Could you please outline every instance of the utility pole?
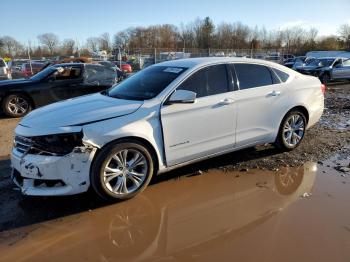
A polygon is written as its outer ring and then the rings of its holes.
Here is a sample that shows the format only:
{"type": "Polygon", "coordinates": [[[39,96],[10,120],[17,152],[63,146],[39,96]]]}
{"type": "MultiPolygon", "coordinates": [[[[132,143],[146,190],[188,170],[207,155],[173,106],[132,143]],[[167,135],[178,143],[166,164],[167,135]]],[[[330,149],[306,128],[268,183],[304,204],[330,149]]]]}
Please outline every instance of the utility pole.
{"type": "Polygon", "coordinates": [[[118,48],[118,54],[119,66],[120,64],[119,68],[121,69],[121,58],[122,60],[121,54],[121,50],[119,45],[118,48]]]}
{"type": "Polygon", "coordinates": [[[157,49],[155,47],[154,52],[154,62],[156,65],[157,61],[156,57],[157,53],[157,49]]]}
{"type": "Polygon", "coordinates": [[[27,49],[28,53],[29,63],[32,76],[33,75],[33,71],[31,59],[30,51],[31,47],[30,40],[28,40],[28,48],[27,49]]]}

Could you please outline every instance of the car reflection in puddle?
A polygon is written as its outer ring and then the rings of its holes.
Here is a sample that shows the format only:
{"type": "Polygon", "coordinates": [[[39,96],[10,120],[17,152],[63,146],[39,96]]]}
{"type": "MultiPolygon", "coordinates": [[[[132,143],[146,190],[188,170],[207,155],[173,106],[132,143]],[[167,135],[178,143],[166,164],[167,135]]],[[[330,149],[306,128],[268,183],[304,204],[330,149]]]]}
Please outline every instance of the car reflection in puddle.
{"type": "Polygon", "coordinates": [[[6,261],[39,260],[61,261],[66,258],[70,260],[113,261],[130,261],[166,259],[181,259],[190,258],[194,256],[200,259],[202,253],[208,250],[212,251],[223,245],[230,245],[230,241],[256,228],[300,198],[306,192],[311,192],[316,175],[317,167],[315,163],[308,163],[304,166],[299,168],[286,168],[277,172],[259,171],[240,173],[233,173],[214,170],[200,176],[186,177],[182,179],[168,181],[156,184],[150,187],[141,195],[133,199],[91,211],[63,218],[5,232],[9,235],[18,236],[20,232],[28,232],[25,236],[4,245],[0,245],[1,254],[0,259],[6,261]]]}

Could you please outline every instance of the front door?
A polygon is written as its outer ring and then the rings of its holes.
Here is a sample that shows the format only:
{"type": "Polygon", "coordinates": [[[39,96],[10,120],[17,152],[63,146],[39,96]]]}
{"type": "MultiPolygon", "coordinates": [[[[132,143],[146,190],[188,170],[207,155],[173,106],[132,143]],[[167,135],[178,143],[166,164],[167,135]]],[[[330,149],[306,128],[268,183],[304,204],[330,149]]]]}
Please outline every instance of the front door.
{"type": "Polygon", "coordinates": [[[350,59],[346,59],[348,60],[343,61],[343,63],[333,68],[332,73],[333,80],[334,79],[350,79],[350,59]]]}
{"type": "Polygon", "coordinates": [[[168,166],[174,165],[223,151],[233,149],[235,141],[236,106],[234,100],[234,93],[230,88],[228,81],[228,76],[226,66],[224,64],[211,66],[201,69],[185,80],[177,89],[180,90],[189,90],[194,92],[198,95],[195,103],[187,104],[181,104],[163,105],[161,111],[161,118],[163,130],[166,160],[168,166]]]}
{"type": "Polygon", "coordinates": [[[48,82],[49,87],[47,91],[47,99],[53,102],[71,98],[79,95],[77,92],[81,86],[83,82],[82,75],[82,70],[81,66],[61,66],[63,67],[58,67],[58,69],[53,75],[49,77],[48,82]]]}

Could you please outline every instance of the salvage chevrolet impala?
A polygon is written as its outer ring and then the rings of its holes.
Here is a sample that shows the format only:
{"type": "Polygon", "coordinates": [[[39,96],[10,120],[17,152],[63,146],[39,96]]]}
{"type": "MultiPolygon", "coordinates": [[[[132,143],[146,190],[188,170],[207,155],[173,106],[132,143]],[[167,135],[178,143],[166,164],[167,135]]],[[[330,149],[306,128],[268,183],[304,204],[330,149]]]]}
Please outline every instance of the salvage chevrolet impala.
{"type": "Polygon", "coordinates": [[[164,62],[148,67],[107,91],[55,103],[33,111],[20,122],[15,131],[15,140],[11,158],[13,169],[12,178],[25,195],[70,195],[87,191],[91,187],[102,198],[110,200],[131,198],[145,189],[153,175],[163,173],[171,169],[211,157],[259,144],[272,143],[284,150],[292,150],[300,144],[307,129],[319,120],[323,112],[325,86],[315,77],[302,75],[283,66],[265,61],[237,58],[198,58],[164,62]]]}

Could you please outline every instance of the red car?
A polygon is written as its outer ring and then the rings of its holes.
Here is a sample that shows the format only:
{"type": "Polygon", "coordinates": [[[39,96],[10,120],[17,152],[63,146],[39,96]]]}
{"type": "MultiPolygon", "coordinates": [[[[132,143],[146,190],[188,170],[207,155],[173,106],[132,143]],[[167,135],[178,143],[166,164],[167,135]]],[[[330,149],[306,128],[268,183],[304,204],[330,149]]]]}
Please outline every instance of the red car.
{"type": "Polygon", "coordinates": [[[115,61],[114,63],[125,73],[132,73],[132,69],[131,65],[123,61],[119,62],[121,61],[115,61]]]}
{"type": "Polygon", "coordinates": [[[31,65],[28,63],[24,63],[21,68],[21,72],[24,77],[26,77],[26,78],[36,74],[37,73],[41,71],[46,64],[44,63],[31,63],[31,65]]]}

